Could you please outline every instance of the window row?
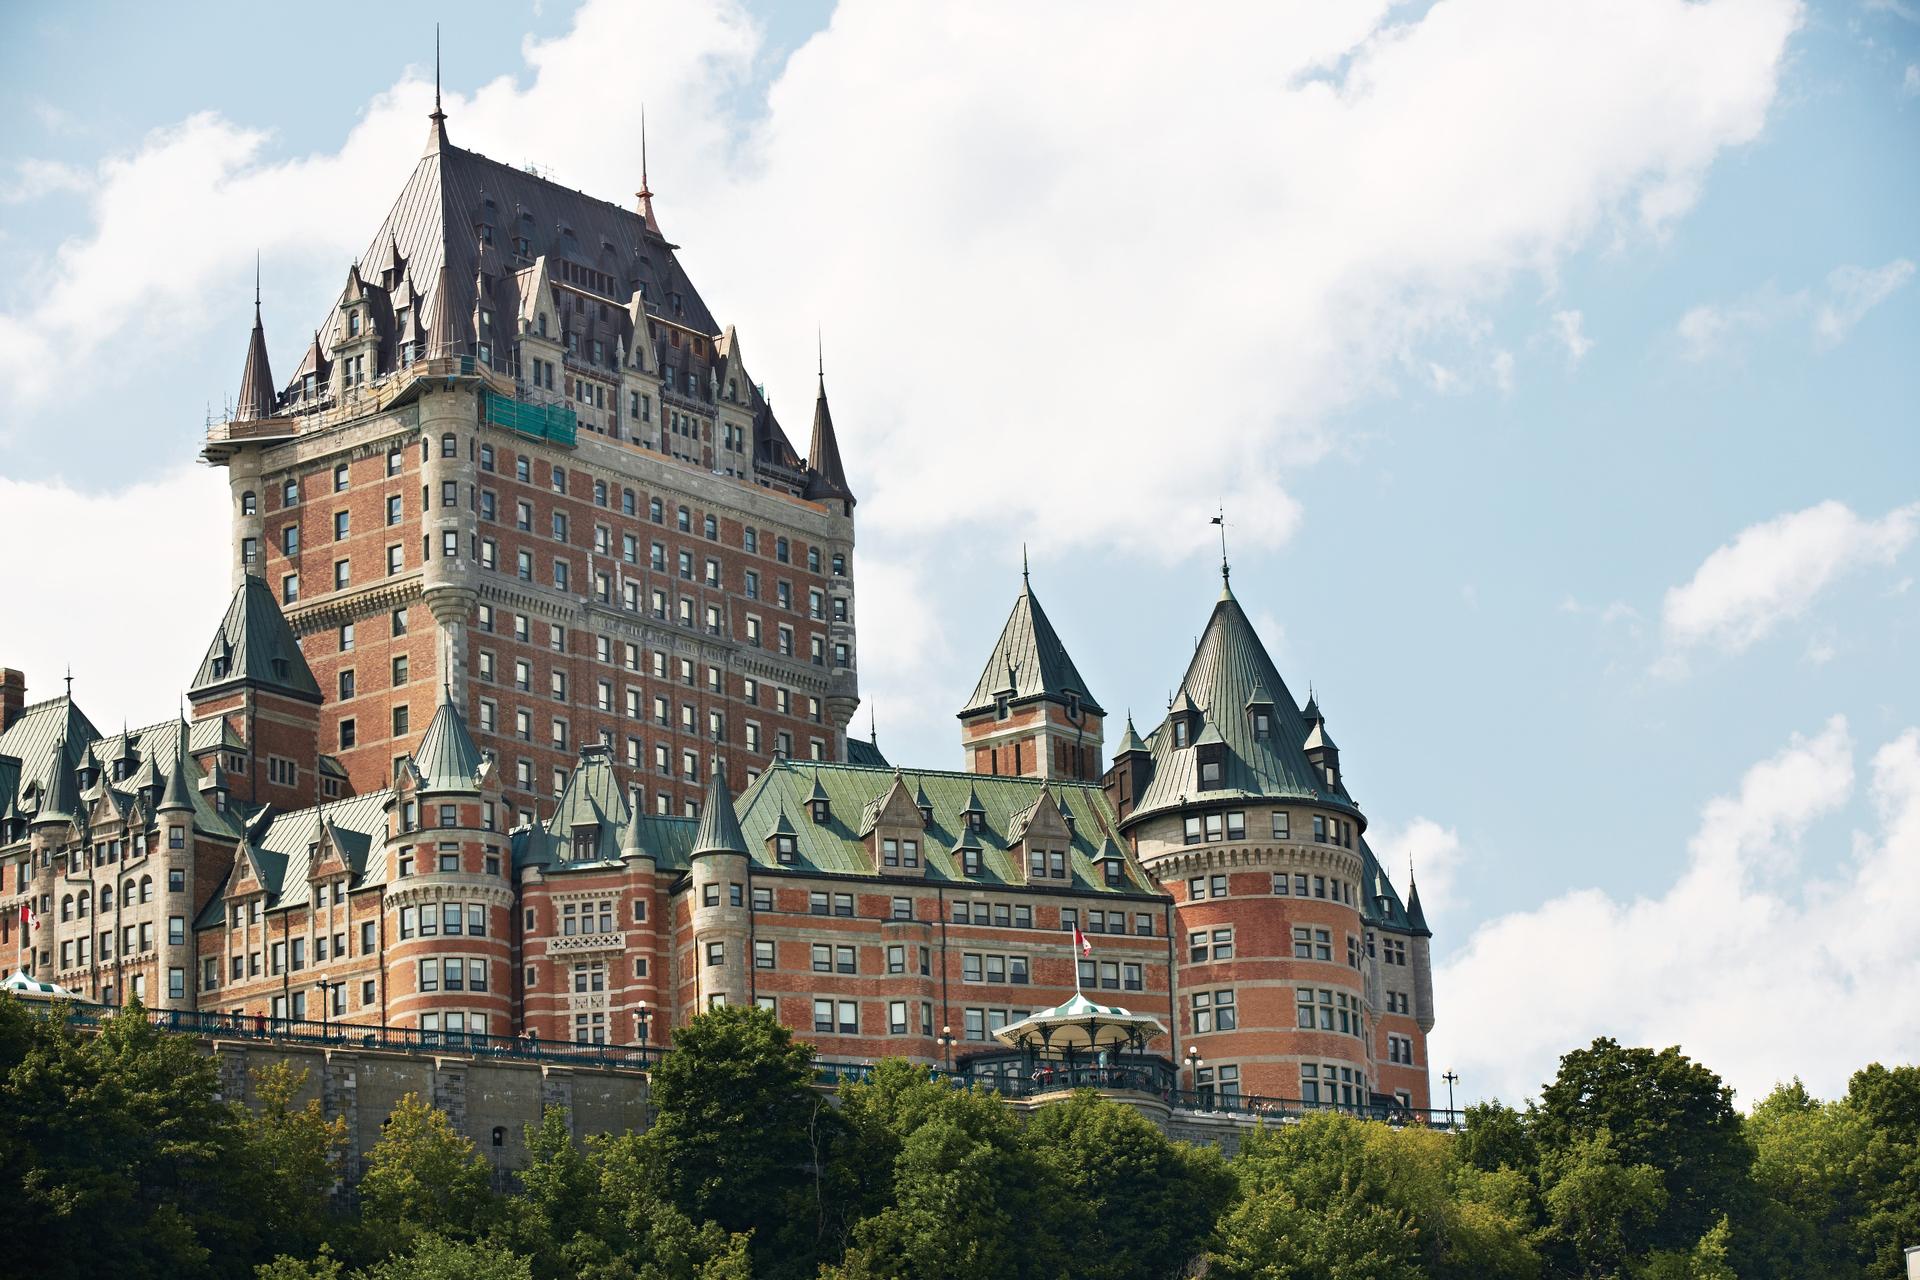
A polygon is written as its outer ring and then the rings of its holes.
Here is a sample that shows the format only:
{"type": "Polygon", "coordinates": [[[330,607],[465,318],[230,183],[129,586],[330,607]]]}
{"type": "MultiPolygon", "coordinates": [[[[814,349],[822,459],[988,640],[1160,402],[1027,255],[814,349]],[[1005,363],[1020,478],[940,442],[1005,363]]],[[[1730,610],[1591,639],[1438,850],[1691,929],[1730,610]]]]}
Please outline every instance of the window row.
{"type": "Polygon", "coordinates": [[[417,990],[423,993],[442,991],[466,991],[483,992],[488,990],[488,962],[483,959],[460,957],[428,957],[417,961],[417,990]]]}
{"type": "Polygon", "coordinates": [[[445,902],[417,907],[403,906],[399,913],[399,936],[402,940],[417,937],[468,935],[478,937],[487,935],[487,909],[484,903],[445,902]]]}

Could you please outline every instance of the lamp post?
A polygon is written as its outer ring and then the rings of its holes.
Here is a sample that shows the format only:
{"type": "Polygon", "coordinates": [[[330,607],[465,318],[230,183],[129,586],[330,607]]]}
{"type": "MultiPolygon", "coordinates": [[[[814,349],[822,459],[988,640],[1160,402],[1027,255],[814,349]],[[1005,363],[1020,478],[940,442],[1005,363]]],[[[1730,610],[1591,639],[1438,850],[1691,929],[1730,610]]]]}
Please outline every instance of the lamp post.
{"type": "Polygon", "coordinates": [[[347,985],[344,980],[331,980],[322,978],[316,982],[322,993],[322,1027],[323,1041],[328,1035],[328,1023],[333,992],[347,985]]]}
{"type": "Polygon", "coordinates": [[[634,1013],[635,1026],[643,1062],[648,1050],[651,1012],[647,1000],[641,999],[634,1013]]]}
{"type": "Polygon", "coordinates": [[[1449,1129],[1454,1128],[1454,1087],[1459,1078],[1455,1072],[1450,1069],[1441,1077],[1448,1085],[1449,1092],[1448,1125],[1449,1129]]]}
{"type": "Polygon", "coordinates": [[[1199,1071],[1204,1067],[1204,1060],[1197,1045],[1190,1045],[1186,1055],[1186,1062],[1191,1071],[1193,1090],[1196,1102],[1200,1102],[1200,1090],[1199,1071]]]}
{"type": "Polygon", "coordinates": [[[943,1025],[940,1036],[936,1037],[936,1042],[943,1050],[947,1070],[950,1075],[953,1070],[953,1048],[957,1042],[950,1025],[943,1025]]]}

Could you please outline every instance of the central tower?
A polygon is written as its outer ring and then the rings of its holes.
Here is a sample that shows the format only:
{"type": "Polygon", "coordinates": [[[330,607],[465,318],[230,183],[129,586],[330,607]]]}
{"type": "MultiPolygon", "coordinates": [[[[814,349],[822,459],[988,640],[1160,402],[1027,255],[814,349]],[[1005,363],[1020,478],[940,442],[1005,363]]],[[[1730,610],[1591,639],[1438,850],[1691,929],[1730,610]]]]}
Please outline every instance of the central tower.
{"type": "Polygon", "coordinates": [[[1023,563],[1021,591],[970,698],[959,713],[965,769],[976,773],[1091,782],[1100,781],[1103,749],[1103,710],[1095,701],[1032,590],[1029,573],[1023,563]]]}

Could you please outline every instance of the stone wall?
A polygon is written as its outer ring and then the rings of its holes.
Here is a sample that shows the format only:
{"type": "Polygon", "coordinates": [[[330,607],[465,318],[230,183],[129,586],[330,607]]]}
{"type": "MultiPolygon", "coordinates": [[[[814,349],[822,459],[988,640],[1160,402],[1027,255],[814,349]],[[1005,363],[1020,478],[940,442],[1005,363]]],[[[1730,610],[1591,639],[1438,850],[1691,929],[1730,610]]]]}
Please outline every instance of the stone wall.
{"type": "Polygon", "coordinates": [[[566,1064],[373,1049],[217,1039],[209,1046],[219,1061],[223,1095],[251,1104],[253,1072],[274,1062],[285,1062],[308,1073],[300,1102],[319,1097],[329,1118],[344,1118],[348,1132],[348,1182],[356,1181],[386,1119],[406,1094],[413,1092],[447,1114],[453,1125],[493,1164],[498,1186],[526,1163],[525,1127],[538,1123],[546,1106],[558,1106],[566,1112],[574,1137],[643,1131],[649,1124],[648,1079],[642,1071],[609,1067],[579,1068],[566,1064]]]}

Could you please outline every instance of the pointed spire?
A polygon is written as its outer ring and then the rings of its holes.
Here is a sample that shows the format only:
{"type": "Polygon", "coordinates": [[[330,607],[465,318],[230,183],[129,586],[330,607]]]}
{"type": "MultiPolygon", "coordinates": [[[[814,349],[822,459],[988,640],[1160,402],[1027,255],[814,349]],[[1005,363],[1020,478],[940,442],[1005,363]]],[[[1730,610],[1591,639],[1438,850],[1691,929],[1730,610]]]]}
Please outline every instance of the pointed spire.
{"type": "Polygon", "coordinates": [[[1224,517],[1224,507],[1220,506],[1211,522],[1220,529],[1222,590],[1223,598],[1231,595],[1230,582],[1230,567],[1227,554],[1226,533],[1226,523],[1224,517]]]}
{"type": "Polygon", "coordinates": [[[431,153],[439,151],[449,145],[445,125],[446,116],[442,108],[441,93],[441,72],[440,27],[436,22],[435,37],[434,108],[430,116],[430,133],[427,151],[431,153]]]}
{"type": "Polygon", "coordinates": [[[808,458],[810,477],[805,496],[814,500],[824,498],[841,500],[852,506],[855,500],[848,484],[837,441],[824,384],[823,347],[819,363],[816,405],[808,458]]]}
{"type": "Polygon", "coordinates": [[[273,417],[276,398],[264,334],[261,306],[259,260],[256,256],[255,316],[244,364],[240,389],[234,414],[234,422],[257,421],[273,417]]]}
{"type": "Polygon", "coordinates": [[[443,695],[435,714],[420,742],[413,758],[425,790],[473,791],[479,788],[482,753],[472,738],[463,716],[453,700],[449,686],[443,684],[443,695]]]}
{"type": "Polygon", "coordinates": [[[640,121],[642,171],[640,188],[636,195],[639,212],[647,229],[658,235],[661,231],[654,212],[648,172],[648,158],[645,107],[642,103],[640,121]]]}
{"type": "Polygon", "coordinates": [[[700,819],[690,851],[691,858],[713,853],[746,854],[745,842],[725,778],[725,771],[715,761],[710,770],[710,779],[700,819]]]}
{"type": "Polygon", "coordinates": [[[1431,932],[1425,917],[1414,875],[1412,855],[1409,851],[1409,891],[1406,907],[1409,926],[1415,931],[1431,937],[1431,932]]]}
{"type": "Polygon", "coordinates": [[[168,774],[161,799],[155,812],[167,812],[171,811],[192,812],[194,808],[191,790],[187,780],[187,774],[190,767],[188,748],[188,732],[186,724],[182,722],[179,727],[174,767],[168,774]]]}
{"type": "Polygon", "coordinates": [[[630,797],[628,817],[622,832],[620,844],[620,853],[623,858],[652,857],[646,848],[642,833],[642,807],[639,802],[639,796],[630,797]]]}
{"type": "Polygon", "coordinates": [[[35,826],[74,820],[80,815],[80,804],[71,764],[68,758],[68,740],[64,728],[54,748],[33,822],[35,826]]]}
{"type": "Polygon", "coordinates": [[[1114,755],[1116,759],[1134,753],[1146,754],[1148,749],[1137,733],[1129,710],[1123,735],[1116,747],[1114,755]]]}
{"type": "Polygon", "coordinates": [[[315,703],[322,702],[322,694],[271,588],[260,578],[249,573],[238,588],[189,688],[195,693],[243,682],[315,703]]]}
{"type": "Polygon", "coordinates": [[[1104,715],[1032,590],[1023,552],[1023,584],[973,692],[958,714],[965,717],[988,710],[997,710],[999,697],[1005,695],[1018,701],[1046,698],[1065,705],[1072,694],[1089,714],[1104,715]]]}

